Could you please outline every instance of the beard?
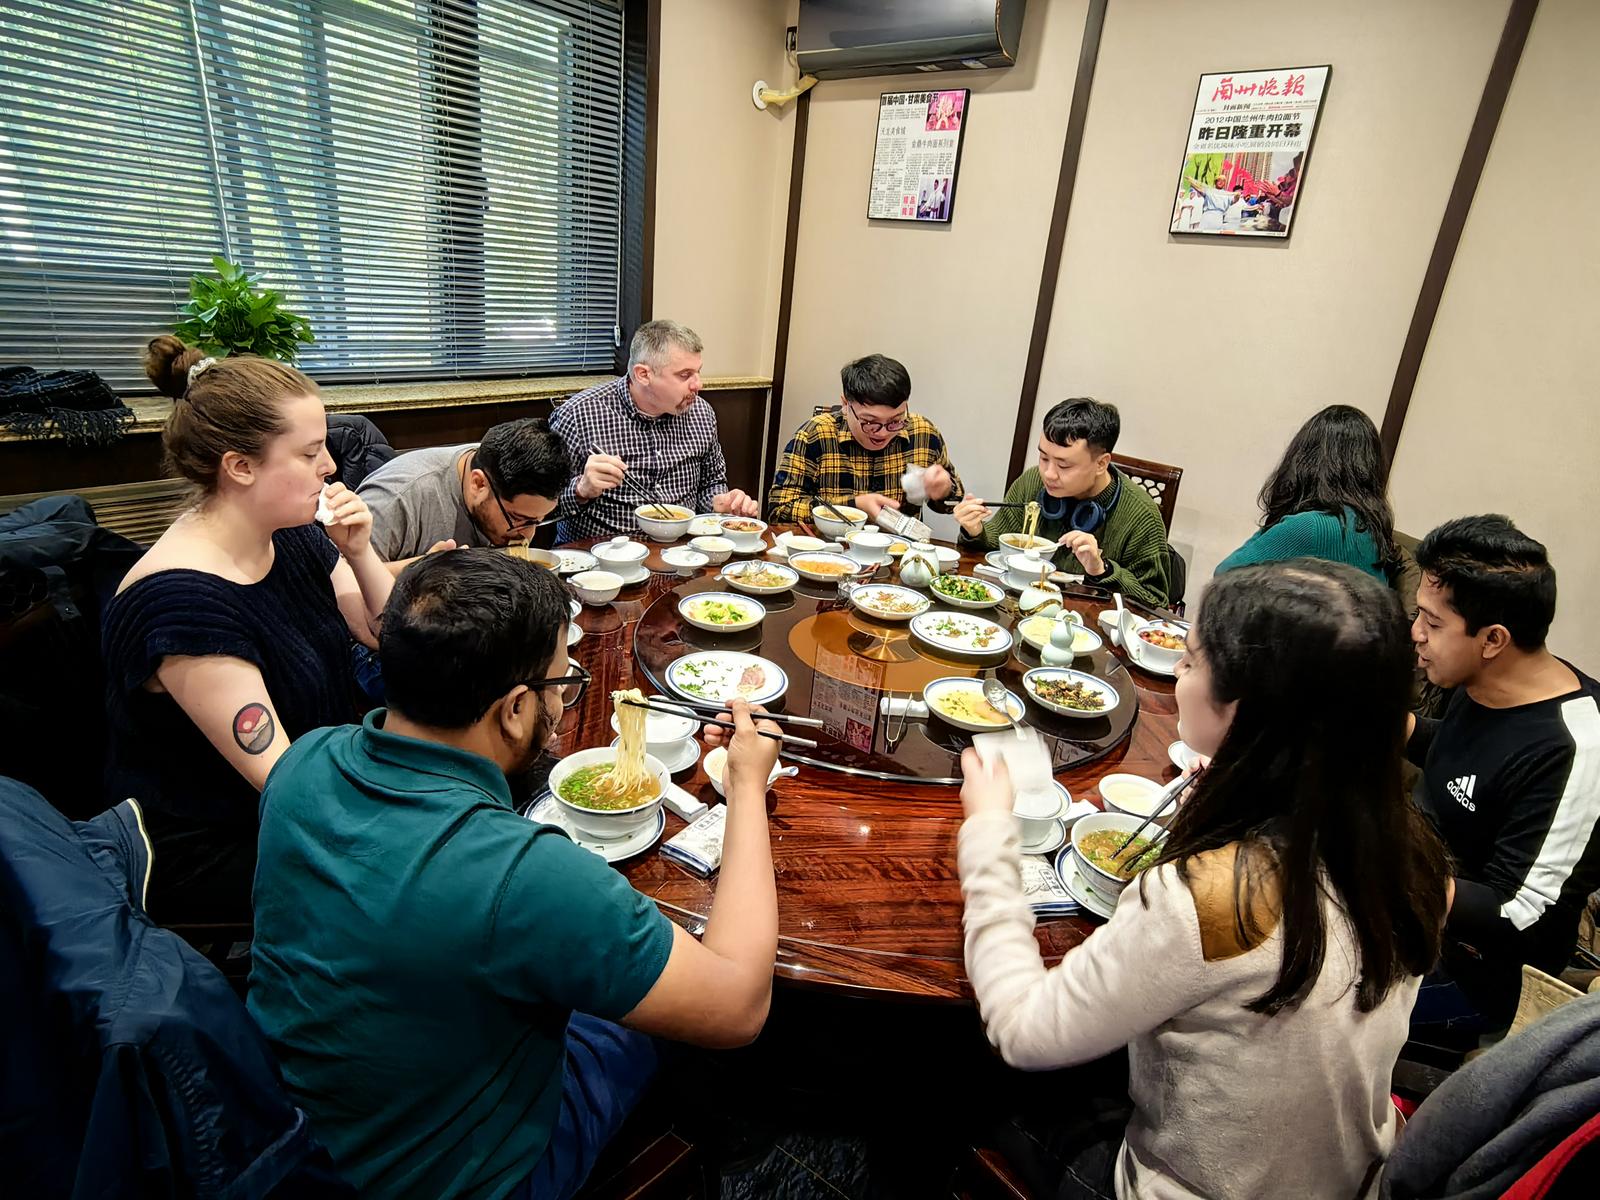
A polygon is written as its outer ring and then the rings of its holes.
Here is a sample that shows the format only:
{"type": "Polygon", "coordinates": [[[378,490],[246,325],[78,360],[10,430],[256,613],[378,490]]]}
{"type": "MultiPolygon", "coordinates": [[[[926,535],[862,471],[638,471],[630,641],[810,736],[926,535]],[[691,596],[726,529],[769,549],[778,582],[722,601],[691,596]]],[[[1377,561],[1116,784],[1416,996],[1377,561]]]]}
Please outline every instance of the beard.
{"type": "Polygon", "coordinates": [[[551,736],[559,719],[553,722],[541,707],[536,725],[527,745],[520,749],[515,765],[505,772],[514,803],[520,809],[537,798],[545,790],[551,770],[557,760],[550,750],[551,736]]]}

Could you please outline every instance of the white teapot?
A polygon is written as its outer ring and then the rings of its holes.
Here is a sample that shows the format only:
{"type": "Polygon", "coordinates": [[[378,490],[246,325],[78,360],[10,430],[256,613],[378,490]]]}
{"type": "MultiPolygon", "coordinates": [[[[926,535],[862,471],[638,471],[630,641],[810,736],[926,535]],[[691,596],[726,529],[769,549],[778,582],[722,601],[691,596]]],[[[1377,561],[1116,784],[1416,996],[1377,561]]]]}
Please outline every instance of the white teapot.
{"type": "Polygon", "coordinates": [[[912,543],[902,555],[899,566],[899,580],[906,586],[919,589],[929,586],[933,578],[940,573],[937,553],[929,542],[912,543]]]}

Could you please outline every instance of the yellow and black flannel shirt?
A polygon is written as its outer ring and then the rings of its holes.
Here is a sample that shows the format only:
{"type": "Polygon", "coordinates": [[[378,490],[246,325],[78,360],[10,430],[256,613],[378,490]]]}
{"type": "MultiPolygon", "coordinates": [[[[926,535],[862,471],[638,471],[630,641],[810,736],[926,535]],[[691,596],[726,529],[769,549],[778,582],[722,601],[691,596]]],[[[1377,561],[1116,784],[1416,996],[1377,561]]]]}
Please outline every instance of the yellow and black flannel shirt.
{"type": "MultiPolygon", "coordinates": [[[[782,454],[766,501],[767,521],[790,524],[809,519],[814,498],[830,504],[851,504],[857,495],[877,493],[901,502],[901,511],[915,517],[920,509],[906,502],[900,479],[910,467],[941,465],[952,475],[951,498],[963,494],[962,485],[949,459],[944,438],[932,422],[918,414],[908,413],[908,424],[880,451],[869,450],[854,439],[838,406],[814,415],[795,433],[782,454]]],[[[933,511],[948,512],[952,506],[947,500],[928,504],[933,511]]]]}

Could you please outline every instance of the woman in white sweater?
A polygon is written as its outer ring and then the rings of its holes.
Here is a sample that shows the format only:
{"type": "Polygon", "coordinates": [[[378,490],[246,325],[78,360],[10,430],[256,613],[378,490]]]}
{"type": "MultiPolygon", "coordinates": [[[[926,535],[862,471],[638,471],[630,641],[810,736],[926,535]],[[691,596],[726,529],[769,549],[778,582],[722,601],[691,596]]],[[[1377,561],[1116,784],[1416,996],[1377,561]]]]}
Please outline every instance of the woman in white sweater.
{"type": "MultiPolygon", "coordinates": [[[[1450,877],[1442,844],[1402,791],[1401,755],[1412,658],[1397,600],[1387,587],[1349,566],[1303,559],[1237,570],[1215,580],[1205,596],[1176,684],[1180,734],[1192,749],[1213,759],[1174,820],[1158,863],[1124,891],[1111,922],[1046,970],[1019,880],[1019,841],[1004,767],[986,768],[970,750],[963,756],[965,821],[959,836],[967,970],[991,1041],[1013,1067],[1038,1071],[1080,1064],[1127,1046],[1132,1114],[1118,1152],[1069,1161],[1059,1195],[1134,1199],[1371,1196],[1397,1127],[1388,1087],[1420,978],[1437,960],[1450,877]]],[[[1083,1105],[1067,1092],[1059,1114],[1069,1121],[1083,1105]]]]}

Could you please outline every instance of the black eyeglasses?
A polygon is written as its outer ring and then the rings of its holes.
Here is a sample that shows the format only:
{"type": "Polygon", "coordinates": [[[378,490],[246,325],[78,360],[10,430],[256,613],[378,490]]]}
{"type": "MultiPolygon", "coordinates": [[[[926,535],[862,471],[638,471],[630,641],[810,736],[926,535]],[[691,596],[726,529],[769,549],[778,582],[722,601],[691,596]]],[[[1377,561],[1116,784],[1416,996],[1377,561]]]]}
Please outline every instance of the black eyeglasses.
{"type": "Polygon", "coordinates": [[[486,482],[507,526],[508,532],[513,533],[538,527],[540,523],[539,519],[528,518],[516,515],[507,509],[489,472],[483,471],[484,477],[486,482]]]}
{"type": "Polygon", "coordinates": [[[880,422],[863,418],[854,402],[847,402],[853,415],[863,432],[874,435],[883,432],[897,433],[905,429],[909,423],[909,414],[905,414],[898,418],[885,422],[880,422]]]}
{"type": "Polygon", "coordinates": [[[592,678],[591,673],[577,663],[569,663],[570,673],[562,677],[523,681],[526,686],[535,691],[548,687],[560,687],[560,698],[564,709],[571,709],[580,702],[592,678]]]}

